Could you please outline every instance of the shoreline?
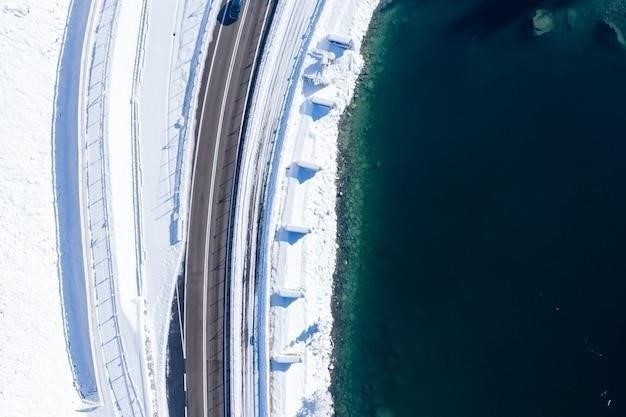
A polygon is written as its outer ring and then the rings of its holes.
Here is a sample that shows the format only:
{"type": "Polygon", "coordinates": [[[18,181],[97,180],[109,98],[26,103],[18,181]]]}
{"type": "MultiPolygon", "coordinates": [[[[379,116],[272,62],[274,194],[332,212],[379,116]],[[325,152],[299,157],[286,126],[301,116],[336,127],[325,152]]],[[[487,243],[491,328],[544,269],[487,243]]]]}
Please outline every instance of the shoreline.
{"type": "Polygon", "coordinates": [[[266,233],[271,235],[262,249],[268,254],[269,295],[267,293],[269,320],[268,357],[294,354],[300,356],[302,362],[289,365],[275,361],[269,365],[270,411],[272,415],[330,415],[334,413],[331,392],[331,370],[334,362],[332,333],[333,325],[332,303],[338,244],[337,201],[338,146],[339,128],[345,111],[351,103],[364,62],[360,49],[379,1],[375,0],[354,0],[343,2],[327,0],[309,40],[309,46],[298,79],[291,88],[293,95],[283,122],[285,130],[279,131],[281,146],[273,152],[280,153],[270,175],[275,177],[277,187],[274,194],[268,196],[271,210],[267,219],[266,233]],[[331,81],[330,86],[319,88],[302,79],[303,75],[312,75],[321,70],[319,58],[311,54],[313,49],[332,52],[336,57],[325,73],[331,81]],[[345,51],[328,43],[326,37],[330,32],[349,36],[354,42],[354,49],[345,51]],[[309,102],[311,96],[327,98],[335,102],[335,108],[326,112],[309,102]],[[280,293],[292,289],[302,290],[304,297],[287,298],[280,293]],[[296,224],[311,233],[295,233],[289,230],[296,224]],[[317,168],[302,168],[309,163],[317,168]]]}
{"type": "Polygon", "coordinates": [[[360,53],[364,60],[364,66],[356,81],[353,98],[341,116],[338,127],[339,131],[337,146],[337,196],[336,203],[338,244],[337,248],[336,265],[333,276],[333,290],[331,304],[333,318],[339,321],[333,328],[331,334],[333,345],[331,360],[331,384],[329,388],[335,403],[335,415],[350,415],[349,410],[344,405],[346,387],[350,382],[341,370],[349,367],[350,355],[342,349],[344,344],[350,345],[350,338],[349,311],[341,306],[354,301],[358,283],[346,279],[353,264],[359,264],[361,255],[360,250],[349,250],[359,246],[361,230],[360,219],[354,216],[362,210],[363,204],[362,198],[363,193],[362,174],[363,168],[368,162],[354,157],[362,158],[361,143],[354,138],[358,134],[353,123],[356,108],[359,104],[363,90],[368,90],[368,84],[372,78],[371,68],[378,63],[373,53],[375,41],[372,37],[372,32],[385,22],[380,18],[391,3],[382,1],[374,12],[362,41],[360,53]]]}

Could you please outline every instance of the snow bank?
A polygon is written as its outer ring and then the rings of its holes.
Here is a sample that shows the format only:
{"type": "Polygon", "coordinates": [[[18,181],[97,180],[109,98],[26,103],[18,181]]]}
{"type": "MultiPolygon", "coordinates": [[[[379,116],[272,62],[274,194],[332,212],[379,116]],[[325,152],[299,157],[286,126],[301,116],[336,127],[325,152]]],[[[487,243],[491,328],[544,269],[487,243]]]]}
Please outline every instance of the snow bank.
{"type": "Polygon", "coordinates": [[[91,23],[91,2],[73,2],[70,8],[63,43],[62,53],[59,59],[54,106],[52,147],[53,151],[53,177],[55,192],[55,210],[57,222],[57,250],[59,262],[59,279],[62,289],[62,305],[64,312],[67,348],[73,366],[75,383],[82,397],[91,402],[96,403],[100,401],[100,391],[93,340],[96,331],[92,326],[92,309],[88,301],[90,296],[85,279],[85,256],[81,227],[83,220],[80,207],[79,143],[78,134],[79,95],[83,57],[82,53],[87,29],[91,23]]]}
{"type": "Polygon", "coordinates": [[[53,166],[53,157],[59,157],[57,163],[72,162],[72,144],[61,150],[64,138],[71,142],[76,136],[64,137],[72,123],[75,102],[69,91],[59,91],[55,98],[56,81],[62,89],[80,60],[82,28],[90,4],[77,4],[67,0],[45,3],[35,0],[4,0],[0,6],[0,49],[3,55],[0,71],[0,105],[2,109],[0,164],[0,201],[2,240],[0,244],[0,321],[0,409],[3,415],[15,417],[40,415],[79,416],[87,404],[82,397],[96,398],[94,377],[87,331],[83,308],[79,301],[84,299],[84,287],[77,286],[74,293],[65,291],[82,276],[80,260],[74,263],[67,253],[80,253],[75,230],[63,227],[76,213],[60,219],[58,236],[55,211],[77,204],[68,194],[76,193],[71,177],[57,177],[55,185],[52,178],[61,171],[59,166],[53,166]],[[68,40],[64,55],[60,57],[63,38],[68,40]],[[68,303],[63,311],[62,298],[68,303]],[[71,6],[73,11],[72,17],[67,17],[71,6]],[[70,344],[68,352],[64,334],[70,344]],[[71,25],[63,35],[67,24],[71,25]]]}
{"type": "Polygon", "coordinates": [[[310,54],[301,53],[302,63],[298,65],[277,138],[269,183],[262,251],[268,252],[261,272],[268,280],[265,291],[265,302],[269,301],[268,311],[269,327],[266,352],[260,354],[262,362],[268,363],[268,356],[296,354],[303,357],[303,362],[290,364],[269,361],[269,411],[272,416],[332,416],[332,400],[329,392],[332,318],[331,309],[332,282],[336,255],[336,216],[335,211],[337,163],[337,142],[339,117],[352,98],[356,81],[364,62],[358,52],[378,0],[327,0],[323,5],[314,29],[305,43],[310,54]],[[352,38],[355,50],[347,50],[327,41],[329,32],[352,38]],[[328,87],[306,81],[302,76],[321,72],[331,81],[328,87]],[[304,289],[305,298],[286,298],[278,294],[283,287],[304,289]],[[293,162],[307,160],[324,169],[318,171],[304,168],[293,162]],[[333,52],[335,60],[321,69],[323,51],[333,52]],[[310,97],[323,97],[335,107],[320,106],[310,97]],[[310,233],[284,226],[293,224],[311,229],[310,233]]]}

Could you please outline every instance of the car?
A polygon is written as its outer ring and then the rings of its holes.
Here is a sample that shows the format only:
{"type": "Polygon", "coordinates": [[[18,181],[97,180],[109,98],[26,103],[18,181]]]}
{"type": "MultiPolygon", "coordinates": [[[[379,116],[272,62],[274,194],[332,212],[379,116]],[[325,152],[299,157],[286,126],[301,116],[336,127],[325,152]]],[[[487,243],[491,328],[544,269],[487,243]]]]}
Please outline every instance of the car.
{"type": "Polygon", "coordinates": [[[229,8],[228,17],[233,21],[237,20],[240,16],[242,10],[244,6],[244,0],[232,0],[232,1],[229,8]]]}

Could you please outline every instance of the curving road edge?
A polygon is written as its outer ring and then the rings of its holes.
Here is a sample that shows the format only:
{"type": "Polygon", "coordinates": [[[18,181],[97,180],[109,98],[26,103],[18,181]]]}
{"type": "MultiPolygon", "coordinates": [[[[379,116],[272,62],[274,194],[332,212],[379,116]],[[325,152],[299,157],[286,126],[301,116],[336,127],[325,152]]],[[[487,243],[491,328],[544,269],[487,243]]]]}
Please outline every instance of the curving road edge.
{"type": "Polygon", "coordinates": [[[207,56],[201,88],[202,102],[197,115],[198,121],[192,179],[187,249],[185,267],[185,314],[184,325],[186,404],[187,415],[219,417],[232,415],[231,391],[240,391],[231,385],[231,352],[238,346],[231,346],[231,285],[240,278],[230,276],[230,248],[233,206],[242,127],[245,119],[248,99],[263,37],[276,0],[248,1],[238,19],[234,21],[228,18],[230,2],[223,1],[207,56]]]}

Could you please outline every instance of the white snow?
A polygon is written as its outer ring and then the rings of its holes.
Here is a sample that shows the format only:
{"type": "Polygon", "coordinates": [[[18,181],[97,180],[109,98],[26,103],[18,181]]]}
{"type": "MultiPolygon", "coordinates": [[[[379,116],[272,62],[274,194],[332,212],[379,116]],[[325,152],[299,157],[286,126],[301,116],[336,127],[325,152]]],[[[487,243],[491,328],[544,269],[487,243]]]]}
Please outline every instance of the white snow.
{"type": "MultiPolygon", "coordinates": [[[[78,323],[78,327],[64,323],[63,317],[80,311],[80,301],[64,310],[62,304],[61,267],[58,260],[66,254],[58,252],[55,207],[56,194],[53,182],[53,144],[57,138],[53,129],[53,114],[58,65],[71,1],[5,0],[0,3],[0,49],[3,55],[0,70],[0,105],[2,109],[0,163],[0,203],[2,239],[0,245],[0,406],[2,415],[15,417],[41,415],[74,416],[85,415],[78,411],[90,405],[80,398],[81,381],[89,384],[88,390],[94,389],[93,370],[77,369],[76,380],[65,338],[84,337],[89,335],[72,333],[79,330],[87,331],[88,324],[78,323]]],[[[68,63],[79,63],[82,44],[80,38],[67,53],[68,63]]],[[[91,353],[87,343],[84,352],[73,352],[81,356],[74,365],[90,367],[91,353]]],[[[82,279],[82,272],[70,269],[83,267],[76,264],[66,264],[66,275],[78,274],[82,279]]],[[[78,4],[76,17],[85,17],[89,9],[78,4]]],[[[61,193],[76,193],[74,189],[64,189],[65,181],[58,184],[61,193]]],[[[64,128],[57,126],[59,139],[63,138],[64,128]]],[[[61,110],[56,115],[61,122],[66,116],[61,110]]],[[[59,240],[66,239],[64,232],[60,232],[59,240]]],[[[91,400],[98,396],[91,391],[91,400]]]]}
{"type": "MultiPolygon", "coordinates": [[[[141,269],[143,261],[140,250],[141,219],[136,216],[135,206],[140,204],[140,186],[137,174],[138,157],[135,146],[137,139],[135,113],[131,111],[135,83],[141,71],[135,64],[143,49],[141,28],[144,23],[146,11],[141,0],[127,1],[105,1],[102,9],[117,9],[116,22],[113,26],[109,73],[104,86],[107,104],[104,115],[106,126],[104,142],[106,148],[105,177],[102,181],[109,184],[105,199],[109,199],[110,214],[106,220],[109,224],[112,251],[109,255],[114,266],[116,314],[118,325],[118,334],[121,338],[125,365],[129,380],[122,389],[132,391],[131,398],[136,397],[143,407],[133,408],[133,415],[151,415],[152,401],[146,363],[146,344],[144,339],[145,329],[141,326],[145,310],[143,300],[145,293],[144,282],[141,269]]],[[[114,390],[116,402],[124,404],[120,399],[127,396],[114,390]]],[[[114,388],[118,385],[113,383],[116,373],[109,372],[111,384],[114,388]]],[[[105,362],[114,359],[104,355],[105,362]]]]}
{"type": "Polygon", "coordinates": [[[148,15],[142,77],[137,97],[139,112],[138,128],[140,132],[142,205],[140,209],[143,226],[141,236],[144,259],[145,298],[148,312],[147,325],[151,331],[150,342],[152,346],[154,379],[159,413],[167,416],[166,391],[166,352],[171,310],[176,281],[181,271],[186,235],[189,185],[191,174],[192,142],[200,81],[206,51],[216,20],[219,2],[211,0],[179,0],[175,1],[151,1],[148,15]]]}
{"type": "MultiPolygon", "coordinates": [[[[261,314],[262,319],[269,319],[269,334],[265,351],[260,353],[260,362],[268,363],[267,357],[282,358],[289,354],[303,355],[303,362],[273,361],[269,364],[269,411],[271,416],[328,416],[333,414],[332,399],[329,392],[332,318],[331,306],[332,286],[336,255],[336,193],[338,121],[352,97],[356,81],[364,62],[358,50],[378,0],[325,0],[311,34],[306,34],[306,50],[300,50],[301,61],[293,75],[281,128],[278,132],[270,180],[262,251],[268,251],[269,256],[261,261],[262,275],[270,281],[265,287],[268,315],[261,314]],[[354,50],[345,50],[328,42],[327,36],[331,32],[354,40],[354,50]],[[297,299],[282,297],[275,293],[282,287],[303,289],[306,297],[297,299]],[[305,80],[306,76],[321,72],[331,80],[328,87],[305,80]],[[331,51],[336,57],[325,70],[321,71],[320,50],[331,51]],[[325,169],[318,171],[297,165],[301,159],[325,169]],[[326,106],[319,106],[310,101],[311,97],[324,98],[326,106]]],[[[289,31],[289,24],[279,19],[274,31],[289,31]]],[[[261,404],[266,393],[260,392],[261,404]]],[[[311,0],[307,4],[316,4],[311,0]]]]}
{"type": "MultiPolygon", "coordinates": [[[[132,80],[133,54],[125,48],[135,49],[138,39],[138,25],[129,25],[129,21],[140,20],[134,14],[139,3],[105,0],[94,3],[94,20],[87,37],[83,75],[84,80],[81,84],[79,114],[85,111],[85,117],[79,117],[79,141],[82,151],[79,158],[84,175],[81,179],[83,193],[82,204],[85,221],[84,242],[89,246],[86,263],[86,277],[91,295],[96,328],[97,363],[104,368],[100,386],[108,389],[101,397],[103,402],[123,415],[142,417],[150,408],[150,398],[144,378],[142,358],[143,341],[137,340],[137,323],[142,312],[137,308],[137,277],[135,260],[123,255],[129,250],[127,228],[133,231],[132,208],[130,204],[130,223],[127,215],[118,209],[129,209],[127,187],[117,176],[119,169],[128,178],[133,178],[123,169],[124,151],[116,148],[118,135],[130,142],[130,120],[123,117],[130,112],[130,99],[124,100],[124,73],[132,80]],[[127,31],[118,32],[118,27],[127,31]]],[[[132,186],[132,179],[127,182],[132,186]]],[[[131,236],[131,244],[135,243],[131,236]]]]}
{"type": "Polygon", "coordinates": [[[135,225],[133,202],[134,191],[132,178],[133,156],[131,124],[131,105],[132,77],[136,43],[139,30],[141,10],[141,1],[119,1],[118,20],[114,35],[110,68],[110,79],[107,86],[107,99],[109,103],[109,110],[107,115],[108,129],[109,174],[111,207],[113,214],[112,233],[115,238],[115,252],[113,256],[117,263],[118,291],[117,295],[121,301],[121,311],[128,319],[133,332],[137,332],[136,309],[130,302],[141,294],[140,281],[137,271],[138,265],[136,256],[135,225]]]}
{"type": "Polygon", "coordinates": [[[255,213],[259,213],[265,193],[272,196],[274,187],[272,180],[265,188],[268,163],[271,159],[272,147],[276,139],[276,131],[283,120],[284,109],[291,94],[289,86],[295,82],[307,45],[305,34],[311,31],[315,24],[322,1],[310,1],[296,2],[288,0],[279,2],[264,52],[261,58],[259,72],[251,102],[241,161],[233,228],[231,308],[231,347],[242,347],[241,351],[236,349],[232,350],[231,399],[234,415],[268,416],[267,397],[269,356],[267,352],[267,312],[265,307],[269,301],[269,290],[265,276],[263,260],[250,259],[257,251],[257,236],[265,225],[259,224],[255,213]],[[244,296],[240,278],[245,275],[252,279],[256,274],[260,278],[255,295],[251,290],[244,296]],[[245,340],[244,327],[254,332],[254,341],[245,340]]]}
{"type": "Polygon", "coordinates": [[[103,0],[95,37],[90,73],[97,78],[87,89],[87,116],[94,112],[93,122],[87,121],[87,200],[85,209],[88,213],[97,315],[102,355],[113,400],[126,415],[167,415],[165,382],[166,346],[172,298],[182,256],[190,164],[188,139],[192,129],[203,59],[202,54],[215,21],[216,8],[211,0],[183,0],[168,2],[103,0]]]}
{"type": "MultiPolygon", "coordinates": [[[[165,390],[165,345],[170,306],[180,253],[180,243],[164,270],[146,280],[141,208],[155,201],[142,199],[142,145],[148,144],[161,151],[160,142],[143,137],[138,113],[144,62],[162,54],[167,58],[165,81],[145,82],[146,90],[156,91],[143,110],[163,104],[160,116],[168,130],[175,124],[168,117],[176,107],[181,109],[176,121],[185,124],[194,114],[194,100],[210,28],[211,0],[182,0],[175,2],[97,0],[88,1],[53,0],[45,1],[1,1],[0,6],[0,46],[3,52],[0,86],[3,117],[0,129],[4,139],[0,159],[0,174],[3,241],[0,245],[0,316],[3,324],[0,334],[0,413],[12,416],[89,414],[93,415],[152,415],[154,379],[159,382],[157,412],[166,417],[165,390]],[[185,35],[164,54],[156,43],[145,52],[144,41],[149,26],[151,36],[169,38],[176,27],[185,35]],[[148,375],[155,365],[150,345],[156,347],[157,375],[148,375]],[[167,13],[166,3],[180,9],[182,13],[167,13]],[[186,90],[185,94],[168,97],[175,92],[173,86],[186,90]],[[148,25],[149,6],[157,10],[148,25]],[[149,336],[156,327],[158,339],[150,341],[149,336]]],[[[177,174],[182,178],[173,192],[184,193],[185,171],[181,161],[177,174]]],[[[162,250],[149,253],[163,265],[162,250]]],[[[155,137],[165,143],[165,129],[155,137]]],[[[149,167],[161,165],[148,158],[149,167]]]]}
{"type": "MultiPolygon", "coordinates": [[[[208,0],[146,1],[3,0],[0,6],[0,50],[4,51],[0,74],[0,102],[2,106],[0,175],[3,240],[0,244],[0,320],[0,411],[8,416],[55,415],[118,415],[114,402],[125,415],[168,415],[165,400],[165,353],[172,296],[180,266],[185,235],[191,161],[189,138],[192,133],[204,55],[221,2],[208,0]],[[64,35],[66,39],[63,67],[57,68],[64,35]],[[72,4],[74,22],[67,17],[72,4]],[[82,35],[87,27],[84,53],[82,35]]],[[[233,380],[248,392],[233,392],[236,412],[254,408],[259,415],[296,415],[327,415],[332,407],[328,391],[331,319],[330,302],[335,252],[335,193],[337,120],[350,98],[362,62],[357,50],[377,0],[281,0],[259,73],[241,169],[240,194],[248,203],[237,209],[236,229],[258,231],[245,216],[251,202],[265,190],[257,169],[272,159],[263,250],[267,251],[259,266],[266,279],[261,282],[258,351],[235,330],[246,320],[253,322],[252,311],[234,305],[234,345],[246,350],[233,353],[233,369],[243,369],[233,380]],[[328,32],[345,34],[355,40],[355,51],[332,51],[340,58],[321,72],[324,80],[315,87],[303,87],[303,71],[317,61],[307,50],[329,48],[324,39],[328,32]],[[322,93],[336,102],[336,108],[320,113],[306,104],[312,90],[322,87],[328,80],[333,84],[322,93]],[[295,358],[303,359],[269,375],[270,358],[295,358]],[[285,226],[293,230],[274,241],[274,233],[285,226]],[[253,368],[252,359],[257,360],[261,374],[245,372],[253,368]]],[[[245,242],[235,241],[235,274],[245,266],[245,242]]],[[[234,288],[233,297],[243,299],[242,288],[234,288]]]]}

